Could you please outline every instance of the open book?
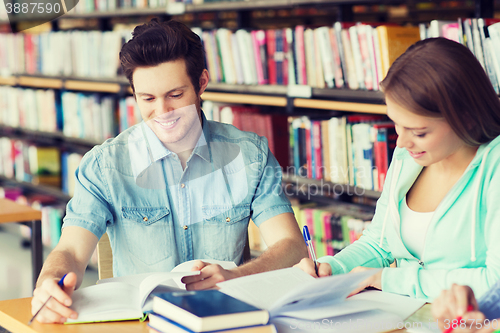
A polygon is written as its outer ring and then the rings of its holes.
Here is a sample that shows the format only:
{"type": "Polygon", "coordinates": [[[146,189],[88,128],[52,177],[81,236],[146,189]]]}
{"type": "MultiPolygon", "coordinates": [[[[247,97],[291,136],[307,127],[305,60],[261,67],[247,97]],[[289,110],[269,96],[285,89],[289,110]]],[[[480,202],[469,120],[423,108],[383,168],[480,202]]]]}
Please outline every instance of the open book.
{"type": "MultiPolygon", "coordinates": [[[[152,308],[152,292],[165,292],[185,290],[185,286],[181,281],[183,276],[198,275],[200,271],[190,271],[195,260],[181,263],[170,272],[149,273],[119,277],[101,280],[95,285],[80,289],[74,292],[72,297],[73,301],[71,308],[78,313],[78,319],[68,319],[66,324],[111,321],[131,320],[143,318],[143,313],[151,312],[152,308]]],[[[233,262],[229,262],[214,260],[206,260],[202,260],[207,263],[218,264],[226,269],[231,269],[237,267],[233,262]]]]}
{"type": "MultiPolygon", "coordinates": [[[[346,300],[347,296],[353,291],[358,288],[365,279],[377,273],[380,269],[375,269],[362,272],[337,275],[316,279],[296,267],[284,269],[251,275],[218,283],[220,291],[262,309],[268,309],[271,318],[286,317],[310,320],[315,320],[372,310],[380,308],[380,303],[377,299],[362,297],[357,295],[346,300]]],[[[394,294],[402,306],[409,302],[410,310],[415,311],[422,306],[425,302],[394,294]]]]}

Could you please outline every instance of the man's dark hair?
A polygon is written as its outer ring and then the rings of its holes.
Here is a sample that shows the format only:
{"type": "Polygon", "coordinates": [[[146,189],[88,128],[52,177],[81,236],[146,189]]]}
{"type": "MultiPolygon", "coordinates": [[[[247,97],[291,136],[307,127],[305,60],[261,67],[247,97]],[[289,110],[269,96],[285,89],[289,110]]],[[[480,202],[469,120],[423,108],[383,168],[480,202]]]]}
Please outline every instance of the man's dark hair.
{"type": "Polygon", "coordinates": [[[136,68],[141,67],[151,67],[159,65],[166,62],[184,59],[186,65],[187,73],[194,87],[196,94],[200,89],[199,79],[205,67],[205,56],[203,47],[200,38],[192,30],[182,23],[172,20],[165,22],[161,22],[157,19],[153,19],[145,24],[137,26],[132,33],[133,38],[123,45],[120,54],[120,60],[123,71],[128,80],[134,92],[133,75],[136,68]]]}

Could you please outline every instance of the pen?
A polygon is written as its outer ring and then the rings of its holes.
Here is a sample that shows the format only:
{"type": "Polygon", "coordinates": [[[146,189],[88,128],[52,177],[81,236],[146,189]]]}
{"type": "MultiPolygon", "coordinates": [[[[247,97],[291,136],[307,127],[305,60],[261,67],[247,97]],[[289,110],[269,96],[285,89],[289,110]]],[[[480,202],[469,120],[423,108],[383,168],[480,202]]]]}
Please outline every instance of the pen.
{"type": "MultiPolygon", "coordinates": [[[[33,316],[30,320],[29,319],[28,325],[30,325],[39,313],[52,298],[52,296],[48,296],[50,297],[44,302],[40,308],[33,316]]],[[[64,286],[63,281],[67,274],[66,274],[58,281],[58,285],[62,288],[64,286]]]]}
{"type": "MultiPolygon", "coordinates": [[[[443,333],[451,333],[454,329],[450,322],[450,326],[449,328],[444,330],[443,333]]],[[[461,320],[462,322],[462,315],[461,317],[460,315],[456,317],[454,321],[451,322],[457,322],[459,327],[461,320]]],[[[469,312],[473,310],[473,306],[469,304],[467,308],[467,312],[469,312]]]]}
{"type": "Polygon", "coordinates": [[[310,257],[313,261],[314,262],[316,275],[319,277],[318,272],[318,267],[317,260],[314,249],[312,243],[308,228],[309,227],[305,226],[303,228],[303,235],[306,245],[308,248],[309,253],[310,257]]]}

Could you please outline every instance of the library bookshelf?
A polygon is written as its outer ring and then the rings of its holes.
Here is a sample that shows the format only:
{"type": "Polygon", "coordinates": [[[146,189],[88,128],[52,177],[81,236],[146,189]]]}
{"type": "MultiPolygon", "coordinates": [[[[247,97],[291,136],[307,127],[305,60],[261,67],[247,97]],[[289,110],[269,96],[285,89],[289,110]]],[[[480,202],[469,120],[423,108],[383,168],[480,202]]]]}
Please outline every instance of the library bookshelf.
{"type": "MultiPolygon", "coordinates": [[[[228,27],[233,30],[241,28],[252,29],[261,29],[302,25],[309,26],[324,25],[325,19],[331,27],[336,21],[369,21],[407,23],[418,23],[448,16],[459,17],[493,17],[495,13],[495,1],[489,0],[463,1],[454,6],[429,8],[428,2],[412,1],[330,0],[256,0],[252,1],[213,1],[200,4],[191,4],[180,2],[164,2],[161,8],[116,8],[112,10],[72,11],[51,23],[52,31],[62,30],[73,24],[104,31],[112,31],[113,25],[124,24],[133,25],[158,16],[162,21],[173,17],[194,27],[199,26],[208,29],[228,27]],[[273,17],[265,19],[274,12],[273,17]]],[[[293,87],[283,84],[241,84],[218,82],[211,82],[202,96],[203,100],[219,103],[259,106],[272,113],[293,117],[304,115],[327,116],[353,114],[386,115],[383,93],[375,90],[318,87],[314,85],[293,87]]],[[[57,92],[80,92],[112,95],[122,99],[132,96],[132,91],[125,77],[101,78],[74,76],[55,76],[36,74],[17,73],[4,77],[0,76],[0,86],[40,90],[52,89],[57,92]]],[[[66,151],[84,153],[103,141],[69,137],[60,132],[46,132],[9,126],[0,124],[0,136],[21,140],[28,140],[58,147],[66,151]]],[[[0,176],[0,184],[17,185],[29,191],[51,194],[63,202],[67,202],[72,197],[63,191],[0,176]]],[[[361,189],[351,185],[329,182],[330,187],[340,186],[354,197],[367,199],[355,202],[373,202],[380,196],[380,192],[370,189],[361,189]]],[[[284,173],[283,184],[313,185],[318,186],[322,185],[321,181],[284,173]]],[[[340,199],[336,194],[323,191],[321,196],[328,201],[340,199]]]]}

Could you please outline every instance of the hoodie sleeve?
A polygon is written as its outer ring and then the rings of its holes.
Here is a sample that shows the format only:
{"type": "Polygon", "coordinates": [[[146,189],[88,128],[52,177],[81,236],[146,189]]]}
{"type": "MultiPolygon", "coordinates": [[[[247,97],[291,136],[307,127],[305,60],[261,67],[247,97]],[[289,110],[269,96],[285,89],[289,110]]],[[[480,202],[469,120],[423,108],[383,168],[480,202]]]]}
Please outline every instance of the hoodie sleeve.
{"type": "Polygon", "coordinates": [[[362,236],[355,242],[351,244],[334,256],[328,256],[322,257],[317,261],[329,263],[332,268],[332,273],[337,274],[348,273],[354,268],[359,266],[379,268],[382,267],[389,267],[394,260],[383,232],[384,226],[390,194],[390,190],[395,167],[396,162],[397,148],[393,155],[393,159],[388,170],[381,196],[377,202],[374,216],[371,223],[364,231],[362,236]]]}
{"type": "MultiPolygon", "coordinates": [[[[476,297],[481,297],[490,291],[489,290],[500,278],[500,206],[497,201],[500,196],[500,173],[496,167],[500,161],[500,154],[497,150],[495,158],[481,162],[488,165],[484,171],[484,176],[480,174],[481,183],[477,190],[469,192],[470,200],[477,200],[477,210],[472,221],[466,220],[471,227],[460,231],[465,235],[464,242],[457,240],[457,246],[470,248],[471,257],[466,259],[463,268],[446,269],[444,262],[442,269],[425,269],[417,265],[408,268],[384,269],[382,275],[382,290],[418,298],[431,300],[438,296],[443,289],[449,289],[453,283],[470,286],[476,297]],[[475,247],[480,243],[485,243],[486,253],[477,253],[478,258],[474,260],[475,247]],[[471,230],[472,225],[475,231],[473,236],[471,230]]],[[[456,223],[460,222],[460,215],[464,214],[460,207],[453,207],[454,213],[449,218],[454,218],[456,223]]]]}

